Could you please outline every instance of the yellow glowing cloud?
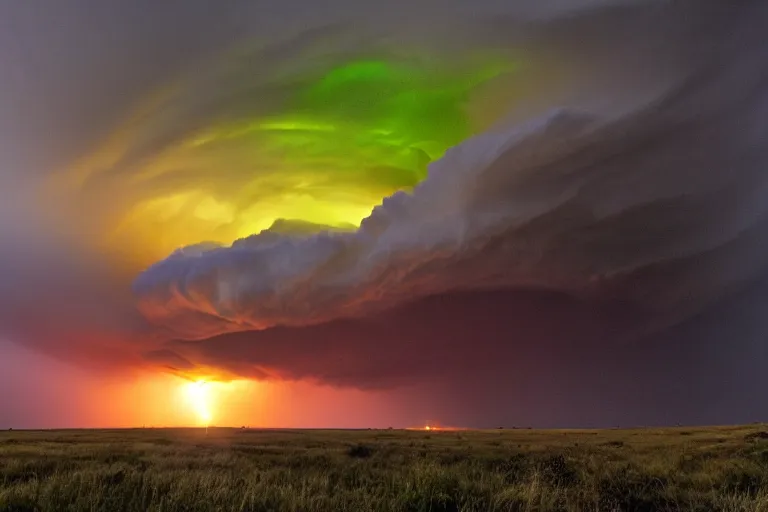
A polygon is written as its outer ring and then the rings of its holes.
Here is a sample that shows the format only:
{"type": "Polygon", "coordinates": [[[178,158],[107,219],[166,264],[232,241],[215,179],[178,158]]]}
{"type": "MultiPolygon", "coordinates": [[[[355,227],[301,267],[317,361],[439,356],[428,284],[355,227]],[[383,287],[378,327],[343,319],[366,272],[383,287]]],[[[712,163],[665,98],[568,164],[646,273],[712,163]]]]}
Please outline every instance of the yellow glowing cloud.
{"type": "Polygon", "coordinates": [[[276,84],[256,70],[237,84],[227,72],[210,71],[209,80],[181,82],[149,97],[126,121],[52,187],[84,219],[98,224],[91,229],[93,242],[112,251],[127,251],[141,265],[152,263],[181,246],[207,241],[225,244],[268,228],[276,219],[288,219],[329,226],[357,226],[386,195],[412,187],[425,177],[427,164],[474,132],[466,107],[472,90],[511,68],[494,57],[457,63],[424,63],[400,58],[325,63],[325,69],[314,64],[276,84]]]}

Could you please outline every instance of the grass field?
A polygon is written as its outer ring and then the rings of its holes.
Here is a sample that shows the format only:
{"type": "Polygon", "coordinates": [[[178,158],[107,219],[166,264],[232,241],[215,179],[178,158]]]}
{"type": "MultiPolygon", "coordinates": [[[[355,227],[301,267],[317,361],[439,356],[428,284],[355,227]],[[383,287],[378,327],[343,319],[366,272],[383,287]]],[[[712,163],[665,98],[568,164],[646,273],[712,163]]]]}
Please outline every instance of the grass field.
{"type": "Polygon", "coordinates": [[[0,511],[291,511],[456,511],[549,510],[626,511],[687,510],[768,511],[768,426],[764,425],[713,428],[580,431],[497,430],[489,431],[408,431],[390,430],[334,431],[283,431],[228,429],[151,429],[96,431],[0,431],[0,511]]]}

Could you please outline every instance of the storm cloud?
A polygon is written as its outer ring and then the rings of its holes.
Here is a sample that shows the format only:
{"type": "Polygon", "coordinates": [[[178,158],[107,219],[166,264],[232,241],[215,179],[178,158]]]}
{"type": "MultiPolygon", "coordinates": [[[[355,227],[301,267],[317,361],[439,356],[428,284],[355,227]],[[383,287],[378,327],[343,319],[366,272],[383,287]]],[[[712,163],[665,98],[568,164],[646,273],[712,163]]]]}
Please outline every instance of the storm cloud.
{"type": "MultiPolygon", "coordinates": [[[[768,61],[762,38],[768,23],[768,8],[757,1],[649,1],[610,6],[523,6],[511,13],[492,5],[470,20],[447,7],[432,26],[395,19],[377,19],[339,8],[339,15],[257,41],[252,26],[233,34],[207,30],[208,52],[192,44],[157,58],[179,66],[173,76],[161,67],[135,76],[135,106],[99,138],[83,128],[62,146],[86,148],[80,159],[63,150],[37,166],[56,170],[12,174],[7,182],[32,188],[45,206],[8,206],[11,212],[31,211],[26,224],[8,222],[1,235],[11,249],[0,258],[0,300],[9,305],[0,318],[13,340],[63,357],[150,366],[187,375],[309,381],[325,385],[389,392],[407,402],[407,389],[424,389],[446,424],[488,427],[499,424],[586,425],[753,421],[767,414],[759,392],[766,385],[765,302],[768,185],[762,168],[768,160],[768,61]],[[359,16],[370,29],[343,22],[359,16]]],[[[231,13],[220,18],[224,27],[239,17],[231,13]]]]}

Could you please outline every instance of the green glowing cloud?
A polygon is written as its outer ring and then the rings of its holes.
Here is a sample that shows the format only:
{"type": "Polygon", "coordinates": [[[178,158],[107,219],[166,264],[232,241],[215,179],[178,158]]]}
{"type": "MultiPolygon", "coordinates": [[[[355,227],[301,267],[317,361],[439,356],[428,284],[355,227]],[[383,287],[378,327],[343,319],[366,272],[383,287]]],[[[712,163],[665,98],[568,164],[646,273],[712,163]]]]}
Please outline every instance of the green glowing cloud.
{"type": "MultiPolygon", "coordinates": [[[[309,66],[310,70],[271,84],[265,78],[254,87],[230,86],[216,98],[225,114],[209,113],[196,131],[135,161],[130,172],[114,173],[120,194],[136,195],[119,225],[122,237],[126,231],[141,232],[145,242],[161,246],[163,250],[205,239],[227,243],[266,228],[281,218],[335,226],[359,223],[384,196],[413,186],[425,177],[428,164],[443,155],[446,150],[474,133],[467,107],[480,86],[515,68],[508,60],[487,58],[461,64],[412,59],[381,58],[377,59],[349,59],[339,64],[309,66]]],[[[164,124],[150,115],[121,143],[112,143],[112,151],[124,156],[141,143],[146,144],[147,133],[164,124]]],[[[121,159],[115,155],[110,163],[98,162],[90,166],[106,168],[121,159]]]]}
{"type": "Polygon", "coordinates": [[[363,174],[369,169],[376,174],[369,179],[390,185],[411,186],[423,178],[428,163],[442,156],[446,149],[472,134],[465,107],[473,90],[479,85],[510,69],[508,65],[493,62],[471,70],[442,70],[427,66],[419,67],[414,63],[390,62],[382,60],[357,60],[335,67],[297,91],[280,114],[261,119],[211,127],[198,138],[200,144],[211,144],[226,139],[251,140],[262,148],[262,156],[273,159],[286,168],[296,170],[318,170],[320,174],[331,173],[344,181],[344,173],[363,174]]]}

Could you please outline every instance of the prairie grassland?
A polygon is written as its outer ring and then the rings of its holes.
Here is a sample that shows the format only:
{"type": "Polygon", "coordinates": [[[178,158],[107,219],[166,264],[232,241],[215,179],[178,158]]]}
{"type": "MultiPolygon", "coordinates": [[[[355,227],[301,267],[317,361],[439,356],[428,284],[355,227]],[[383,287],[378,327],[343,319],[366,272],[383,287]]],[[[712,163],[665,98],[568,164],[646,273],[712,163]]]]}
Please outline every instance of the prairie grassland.
{"type": "Polygon", "coordinates": [[[362,430],[358,431],[209,429],[150,429],[95,431],[0,431],[0,511],[372,511],[543,511],[552,510],[575,511],[768,511],[768,425],[733,427],[619,430],[546,430],[438,431],[362,430]]]}

